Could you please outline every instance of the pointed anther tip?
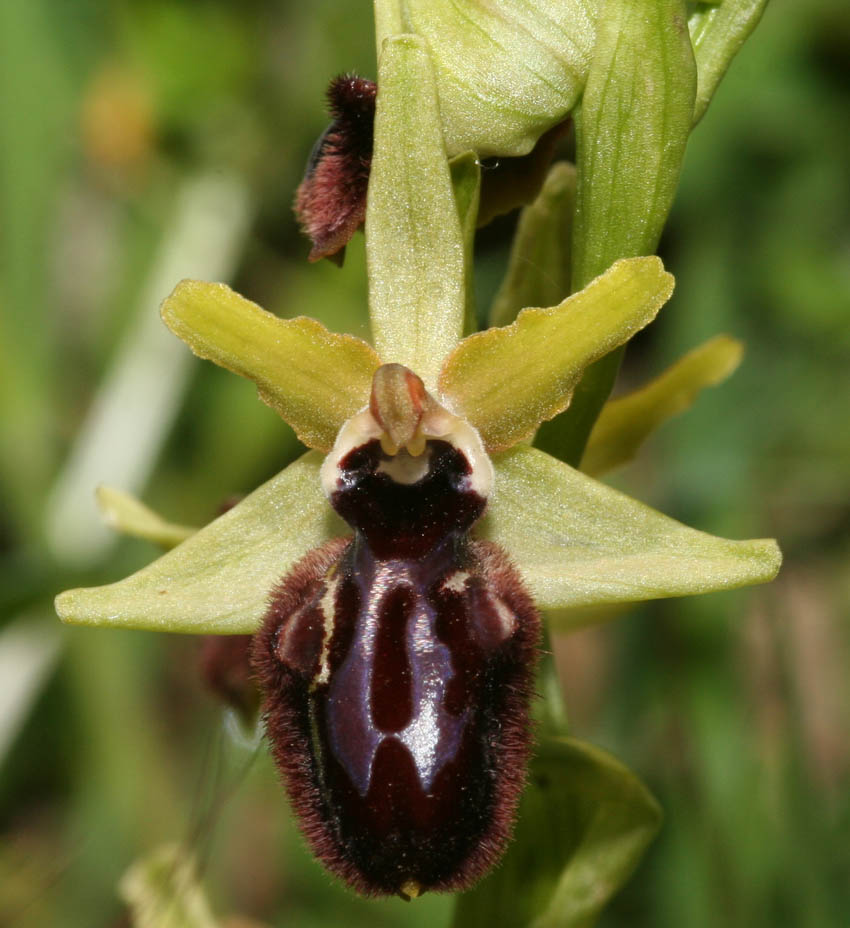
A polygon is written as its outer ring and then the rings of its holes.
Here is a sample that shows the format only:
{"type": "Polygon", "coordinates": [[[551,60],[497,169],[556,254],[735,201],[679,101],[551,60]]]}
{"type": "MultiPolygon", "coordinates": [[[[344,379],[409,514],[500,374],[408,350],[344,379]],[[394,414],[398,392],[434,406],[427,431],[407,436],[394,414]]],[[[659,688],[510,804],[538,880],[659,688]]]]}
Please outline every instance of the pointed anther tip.
{"type": "Polygon", "coordinates": [[[415,440],[423,417],[430,403],[430,398],[420,377],[401,364],[392,363],[381,366],[374,372],[369,407],[372,415],[385,434],[381,439],[386,453],[392,454],[411,443],[418,447],[420,443],[415,440]]]}

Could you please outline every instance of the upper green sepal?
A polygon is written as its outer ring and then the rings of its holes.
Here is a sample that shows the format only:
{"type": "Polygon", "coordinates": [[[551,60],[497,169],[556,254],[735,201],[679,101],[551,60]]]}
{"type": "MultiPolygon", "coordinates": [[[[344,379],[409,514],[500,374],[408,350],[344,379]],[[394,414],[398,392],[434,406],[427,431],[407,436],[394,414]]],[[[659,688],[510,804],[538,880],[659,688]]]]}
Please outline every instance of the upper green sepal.
{"type": "Polygon", "coordinates": [[[738,541],[719,538],[688,527],[591,478],[536,449],[523,446],[493,457],[497,477],[488,512],[479,529],[482,535],[500,544],[515,561],[538,605],[544,609],[571,608],[712,592],[769,581],[777,574],[782,559],[776,541],[766,539],[738,541]]]}
{"type": "Polygon", "coordinates": [[[236,293],[224,284],[183,280],[162,304],[161,313],[165,324],[200,357],[210,360],[255,382],[261,398],[287,421],[306,445],[326,452],[331,448],[341,425],[367,403],[372,376],[380,362],[374,350],[365,342],[353,336],[333,333],[316,320],[308,317],[281,319],[236,293]]]}
{"type": "Polygon", "coordinates": [[[70,624],[107,626],[202,634],[233,634],[254,633],[262,620],[271,588],[304,554],[333,537],[349,534],[350,530],[333,514],[320,488],[319,473],[322,456],[310,451],[223,515],[148,566],[121,581],[102,587],[70,590],[57,596],[56,609],[61,619],[70,624]]]}
{"type": "Polygon", "coordinates": [[[466,309],[465,241],[444,144],[432,66],[424,40],[410,34],[388,37],[380,53],[373,153],[365,223],[370,315],[374,343],[384,363],[397,362],[415,371],[429,387],[434,387],[441,361],[462,336],[466,309]]]}

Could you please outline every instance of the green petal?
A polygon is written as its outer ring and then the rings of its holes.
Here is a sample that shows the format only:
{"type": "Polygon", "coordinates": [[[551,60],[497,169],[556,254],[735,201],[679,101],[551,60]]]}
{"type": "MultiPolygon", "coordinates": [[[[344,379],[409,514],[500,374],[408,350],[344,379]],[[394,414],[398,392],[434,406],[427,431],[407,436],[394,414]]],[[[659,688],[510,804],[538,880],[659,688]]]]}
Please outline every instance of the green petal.
{"type": "Polygon", "coordinates": [[[465,314],[464,241],[445,151],[431,63],[423,41],[410,35],[388,38],[380,55],[374,146],[365,223],[371,323],[374,341],[383,362],[399,362],[416,372],[430,388],[434,386],[441,362],[462,335],[465,314]]]}
{"type": "Polygon", "coordinates": [[[96,491],[97,504],[106,523],[120,533],[152,542],[166,549],[175,547],[197,532],[197,528],[185,526],[167,521],[129,493],[107,486],[99,486],[96,491]]]}
{"type": "Polygon", "coordinates": [[[767,0],[725,0],[715,5],[700,3],[688,21],[697,67],[697,89],[693,122],[698,122],[702,117],[719,83],[741,46],[757,24],[767,4],[767,0]]]}
{"type": "Polygon", "coordinates": [[[332,333],[320,323],[307,317],[282,319],[267,312],[222,284],[183,280],[164,302],[161,310],[163,319],[173,333],[186,342],[195,354],[252,380],[257,384],[259,396],[293,427],[300,440],[311,447],[327,452],[332,446],[340,426],[368,401],[372,375],[381,362],[367,343],[352,336],[332,333]]]}
{"type": "Polygon", "coordinates": [[[660,807],[642,783],[627,768],[606,752],[571,738],[545,738],[531,766],[530,781],[520,805],[515,838],[499,868],[457,901],[454,928],[491,928],[494,924],[527,928],[587,928],[619,888],[626,882],[660,826],[660,807]]]}
{"type": "Polygon", "coordinates": [[[738,367],[744,349],[740,342],[727,336],[718,336],[686,354],[661,375],[642,388],[606,404],[593,429],[581,465],[584,472],[596,477],[630,461],[646,438],[663,422],[688,408],[702,389],[721,383],[738,367]]]}
{"type": "Polygon", "coordinates": [[[320,490],[319,473],[322,455],[310,451],[231,509],[170,552],[124,580],[107,586],[67,591],[56,598],[56,609],[61,619],[71,624],[109,626],[190,633],[219,634],[254,633],[263,617],[271,588],[301,556],[330,539],[350,532],[332,512],[320,490]]]}
{"type": "Polygon", "coordinates": [[[576,181],[575,167],[567,162],[558,162],[550,169],[540,193],[534,201],[522,210],[512,244],[507,271],[490,309],[490,325],[501,326],[512,323],[522,308],[532,306],[553,306],[561,302],[570,292],[571,238],[576,181]]]}
{"type": "Polygon", "coordinates": [[[451,155],[470,149],[482,156],[526,154],[545,130],[561,120],[573,108],[581,92],[589,64],[598,4],[595,0],[527,0],[521,4],[511,0],[411,0],[375,0],[377,47],[391,34],[404,31],[417,34],[427,40],[433,56],[447,147],[451,155]]]}
{"type": "Polygon", "coordinates": [[[782,556],[773,540],[734,541],[712,536],[687,527],[629,497],[573,469],[535,448],[520,447],[493,458],[496,469],[495,492],[479,533],[504,547],[520,570],[539,606],[545,609],[569,608],[712,592],[772,580],[779,568],[782,556]]]}
{"type": "Polygon", "coordinates": [[[476,305],[474,283],[474,245],[481,189],[481,167],[477,156],[471,152],[467,152],[452,159],[449,163],[455,200],[460,221],[464,250],[464,279],[465,301],[464,333],[468,334],[477,330],[476,305]]]}
{"type": "Polygon", "coordinates": [[[478,429],[488,449],[504,449],[531,435],[540,423],[566,408],[573,389],[588,365],[621,344],[652,320],[673,291],[673,279],[656,256],[619,261],[584,289],[553,308],[523,310],[511,326],[491,329],[466,338],[449,357],[440,378],[440,388],[458,414],[463,415],[478,429]]]}

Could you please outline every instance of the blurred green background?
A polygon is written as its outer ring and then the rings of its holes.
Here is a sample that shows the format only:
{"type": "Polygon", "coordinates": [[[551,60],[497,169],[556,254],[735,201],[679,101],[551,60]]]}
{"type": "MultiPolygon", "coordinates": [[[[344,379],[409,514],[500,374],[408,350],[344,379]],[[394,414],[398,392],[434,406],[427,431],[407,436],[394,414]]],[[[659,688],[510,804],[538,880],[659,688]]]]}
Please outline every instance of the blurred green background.
{"type": "MultiPolygon", "coordinates": [[[[116,538],[101,526],[91,496],[100,482],[130,490],[175,521],[201,525],[233,494],[248,492],[299,453],[292,434],[246,382],[198,361],[159,325],[155,307],[182,276],[229,279],[239,291],[283,316],[309,312],[335,329],[365,334],[365,276],[361,235],[350,245],[345,268],[309,264],[291,213],[291,200],[313,142],[326,123],[322,93],[331,75],[350,70],[375,76],[369,4],[144,0],[0,1],[0,868],[0,924],[19,928],[123,925],[116,884],[131,862],[165,841],[186,841],[199,856],[215,911],[287,926],[449,924],[450,898],[365,903],[339,887],[304,852],[270,761],[225,735],[221,711],[198,680],[196,641],[178,637],[59,627],[50,602],[60,588],[115,580],[157,555],[151,545],[116,538]]],[[[699,342],[723,330],[747,343],[746,361],[730,382],[703,395],[689,414],[668,424],[616,482],[638,497],[689,524],[732,537],[777,536],[787,558],[779,579],[767,588],[635,606],[613,623],[555,642],[574,734],[616,753],[650,785],[667,813],[664,828],[631,882],[602,918],[605,926],[839,926],[850,912],[850,567],[850,222],[850,10],[842,0],[772,0],[763,21],[739,56],[690,142],[681,190],[660,251],[679,282],[672,303],[630,349],[620,386],[637,385],[699,342]]],[[[478,295],[486,303],[505,266],[512,219],[481,235],[478,295]]]]}

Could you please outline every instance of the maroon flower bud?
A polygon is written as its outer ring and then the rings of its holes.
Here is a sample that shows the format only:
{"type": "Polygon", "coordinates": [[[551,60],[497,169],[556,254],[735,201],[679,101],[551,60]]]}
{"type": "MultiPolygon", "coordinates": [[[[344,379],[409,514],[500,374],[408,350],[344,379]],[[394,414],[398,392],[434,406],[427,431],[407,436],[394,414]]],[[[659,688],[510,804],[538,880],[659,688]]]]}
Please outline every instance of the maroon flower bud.
{"type": "Polygon", "coordinates": [[[372,156],[376,87],[372,81],[351,74],[334,78],[326,92],[333,121],[314,146],[302,181],[296,195],[295,212],[302,229],[314,244],[308,259],[314,262],[326,256],[341,265],[345,246],[365,219],[367,189],[372,156]]]}

